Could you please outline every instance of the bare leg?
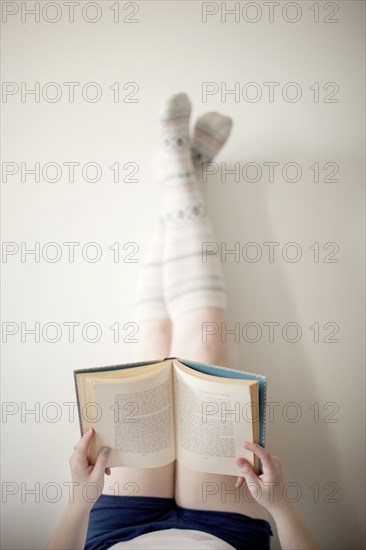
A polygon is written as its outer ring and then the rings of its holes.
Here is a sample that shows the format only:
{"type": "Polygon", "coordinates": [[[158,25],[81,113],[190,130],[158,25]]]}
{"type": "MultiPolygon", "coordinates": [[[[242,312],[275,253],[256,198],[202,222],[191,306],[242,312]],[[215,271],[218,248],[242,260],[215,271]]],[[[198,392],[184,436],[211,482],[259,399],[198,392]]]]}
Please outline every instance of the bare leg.
{"type": "Polygon", "coordinates": [[[174,490],[175,462],[159,468],[122,468],[111,468],[111,476],[105,476],[105,482],[103,494],[121,496],[143,496],[165,498],[174,498],[174,490]]]}
{"type": "Polygon", "coordinates": [[[226,314],[222,308],[214,307],[204,307],[206,308],[192,309],[182,314],[176,318],[173,327],[172,339],[170,355],[194,360],[194,361],[218,365],[227,366],[228,356],[226,343],[221,342],[219,333],[207,336],[207,341],[203,343],[203,322],[216,323],[219,327],[224,320],[226,314]]]}
{"type": "MultiPolygon", "coordinates": [[[[175,499],[178,505],[185,508],[240,513],[251,517],[269,520],[269,513],[254,500],[245,484],[239,490],[234,487],[237,477],[228,475],[209,474],[196,471],[186,468],[177,461],[175,476],[175,499]]],[[[176,319],[173,329],[173,336],[171,354],[176,356],[214,365],[227,365],[227,349],[226,344],[221,342],[219,333],[209,337],[207,342],[203,343],[201,336],[202,322],[220,323],[225,319],[224,310],[217,308],[203,308],[190,311],[176,319]]]]}
{"type": "Polygon", "coordinates": [[[268,521],[270,516],[264,508],[254,501],[245,483],[240,489],[234,487],[237,477],[235,476],[203,473],[186,468],[178,462],[176,462],[175,487],[175,499],[177,504],[181,507],[200,510],[208,510],[237,513],[249,516],[255,518],[264,519],[268,521]]]}
{"type": "MultiPolygon", "coordinates": [[[[177,461],[175,476],[175,499],[178,505],[185,508],[239,513],[255,518],[269,520],[269,513],[261,506],[255,502],[245,484],[239,489],[233,487],[238,477],[234,476],[203,473],[186,468],[177,461]]],[[[174,326],[174,333],[172,347],[173,355],[184,358],[190,358],[200,362],[216,365],[226,365],[227,355],[226,344],[222,343],[218,334],[211,337],[210,342],[204,343],[199,339],[201,321],[220,322],[224,319],[224,312],[217,309],[207,308],[189,312],[192,317],[182,315],[174,326]]]]}
{"type": "MultiPolygon", "coordinates": [[[[159,468],[117,468],[111,468],[111,475],[105,477],[105,481],[103,494],[121,496],[145,496],[165,498],[174,498],[174,490],[175,462],[159,468]]],[[[169,355],[170,339],[170,319],[151,319],[140,322],[138,353],[135,359],[139,361],[145,360],[162,359],[169,355]]]]}
{"type": "Polygon", "coordinates": [[[171,323],[169,319],[151,319],[151,320],[138,321],[139,330],[138,331],[138,342],[135,349],[136,361],[149,360],[158,360],[163,359],[168,356],[170,352],[171,332],[171,323]]]}

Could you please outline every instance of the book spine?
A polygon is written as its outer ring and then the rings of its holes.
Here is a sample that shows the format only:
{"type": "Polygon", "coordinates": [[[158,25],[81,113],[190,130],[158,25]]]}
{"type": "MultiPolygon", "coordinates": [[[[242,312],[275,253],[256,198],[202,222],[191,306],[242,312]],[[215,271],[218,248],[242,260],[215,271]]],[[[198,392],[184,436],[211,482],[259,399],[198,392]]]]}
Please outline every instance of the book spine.
{"type": "Polygon", "coordinates": [[[75,389],[77,404],[78,416],[79,422],[79,426],[81,437],[83,436],[82,421],[81,419],[80,402],[77,384],[76,371],[74,371],[74,381],[75,389]]]}
{"type": "Polygon", "coordinates": [[[266,376],[265,375],[261,375],[253,372],[240,370],[241,369],[235,369],[218,365],[217,365],[202,363],[188,359],[185,359],[176,357],[168,358],[170,359],[177,359],[182,362],[186,361],[192,363],[206,367],[215,368],[222,370],[240,373],[242,373],[253,376],[253,377],[258,378],[265,380],[266,380],[266,376]]]}

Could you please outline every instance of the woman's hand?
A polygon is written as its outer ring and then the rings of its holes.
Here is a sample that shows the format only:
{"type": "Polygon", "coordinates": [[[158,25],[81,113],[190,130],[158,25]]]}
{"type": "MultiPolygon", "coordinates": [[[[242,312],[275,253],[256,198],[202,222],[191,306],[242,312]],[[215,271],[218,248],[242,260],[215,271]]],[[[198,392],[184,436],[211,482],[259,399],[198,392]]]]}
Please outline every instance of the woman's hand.
{"type": "Polygon", "coordinates": [[[88,448],[91,441],[95,435],[95,431],[92,427],[74,447],[74,451],[69,460],[73,484],[72,495],[58,526],[54,534],[47,545],[47,550],[58,550],[65,549],[84,550],[91,508],[102,492],[104,484],[104,473],[110,473],[109,468],[106,468],[108,457],[110,453],[110,447],[103,447],[98,455],[95,466],[89,464],[87,457],[88,448]]]}
{"type": "Polygon", "coordinates": [[[243,477],[239,477],[235,486],[239,488],[244,484],[244,478],[247,483],[247,486],[254,500],[271,512],[277,509],[284,507],[288,504],[283,495],[283,484],[282,465],[279,458],[271,455],[260,444],[249,442],[244,442],[244,448],[255,453],[259,457],[262,462],[263,468],[263,474],[257,476],[251,465],[246,459],[240,457],[235,461],[241,470],[243,477]]]}
{"type": "Polygon", "coordinates": [[[91,465],[87,458],[88,448],[91,441],[95,435],[95,430],[91,427],[83,436],[80,440],[74,447],[74,451],[69,460],[73,484],[74,482],[73,491],[74,502],[81,504],[87,508],[91,508],[102,492],[104,484],[104,474],[110,475],[110,469],[106,467],[110,451],[110,447],[105,447],[101,449],[96,461],[95,465],[91,465]]]}

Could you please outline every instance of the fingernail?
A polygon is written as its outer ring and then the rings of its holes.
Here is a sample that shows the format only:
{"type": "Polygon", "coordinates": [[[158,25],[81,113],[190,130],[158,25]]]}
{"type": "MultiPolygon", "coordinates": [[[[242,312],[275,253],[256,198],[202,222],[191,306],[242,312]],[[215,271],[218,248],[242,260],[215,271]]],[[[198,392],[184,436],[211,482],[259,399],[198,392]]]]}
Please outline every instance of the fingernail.
{"type": "Polygon", "coordinates": [[[103,452],[104,455],[108,455],[110,451],[108,450],[110,449],[104,449],[103,452]]]}
{"type": "Polygon", "coordinates": [[[244,466],[246,462],[245,461],[244,459],[240,458],[237,460],[237,464],[241,466],[244,466]]]}

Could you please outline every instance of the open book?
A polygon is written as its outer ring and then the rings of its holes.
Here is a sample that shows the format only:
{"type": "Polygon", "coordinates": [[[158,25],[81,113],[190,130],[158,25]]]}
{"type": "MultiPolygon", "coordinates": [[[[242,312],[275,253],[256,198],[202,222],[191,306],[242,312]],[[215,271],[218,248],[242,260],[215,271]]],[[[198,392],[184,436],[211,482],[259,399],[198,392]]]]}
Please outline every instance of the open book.
{"type": "Polygon", "coordinates": [[[83,369],[74,371],[81,435],[93,426],[96,433],[89,451],[89,460],[93,465],[101,447],[109,445],[112,449],[107,466],[116,467],[154,468],[162,466],[177,460],[190,469],[211,473],[238,475],[238,468],[235,461],[236,456],[243,456],[250,461],[257,473],[261,470],[256,456],[242,446],[244,440],[265,444],[265,416],[266,380],[264,376],[218,366],[206,365],[173,357],[157,362],[134,363],[107,367],[83,369]]]}

